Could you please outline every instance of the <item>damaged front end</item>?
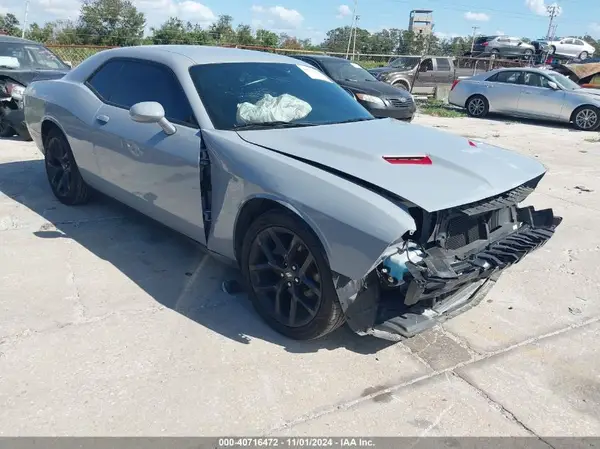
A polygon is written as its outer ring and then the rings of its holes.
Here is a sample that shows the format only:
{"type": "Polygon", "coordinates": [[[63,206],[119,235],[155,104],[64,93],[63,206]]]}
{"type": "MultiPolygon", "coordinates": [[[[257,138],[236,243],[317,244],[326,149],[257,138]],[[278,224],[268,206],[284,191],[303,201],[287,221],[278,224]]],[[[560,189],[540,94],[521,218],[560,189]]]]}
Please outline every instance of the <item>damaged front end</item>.
{"type": "Polygon", "coordinates": [[[508,192],[482,201],[432,213],[414,207],[411,211],[417,225],[417,232],[406,236],[401,245],[388,250],[376,267],[361,281],[336,279],[339,299],[345,311],[349,326],[359,335],[371,335],[390,340],[400,340],[411,337],[478,304],[486,295],[503,271],[546,243],[562,220],[554,215],[551,209],[537,211],[532,207],[517,207],[534,190],[541,176],[508,192]]]}

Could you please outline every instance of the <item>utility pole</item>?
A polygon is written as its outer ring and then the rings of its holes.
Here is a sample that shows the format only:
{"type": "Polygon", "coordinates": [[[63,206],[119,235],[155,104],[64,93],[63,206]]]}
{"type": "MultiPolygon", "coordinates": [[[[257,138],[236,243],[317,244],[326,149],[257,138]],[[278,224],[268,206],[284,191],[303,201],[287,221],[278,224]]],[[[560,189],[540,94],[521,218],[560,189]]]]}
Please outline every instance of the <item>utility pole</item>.
{"type": "Polygon", "coordinates": [[[356,52],[356,41],[357,35],[358,21],[360,20],[360,16],[357,15],[355,19],[354,38],[353,49],[352,60],[354,60],[356,52]]]}
{"type": "Polygon", "coordinates": [[[556,32],[556,31],[558,24],[554,24],[552,27],[552,29],[550,37],[551,40],[555,40],[556,32]]]}
{"type": "Polygon", "coordinates": [[[549,40],[551,37],[551,32],[554,18],[560,13],[560,8],[557,4],[553,4],[548,6],[546,8],[550,18],[549,25],[546,38],[549,40]]]}
{"type": "Polygon", "coordinates": [[[471,55],[472,55],[474,47],[474,42],[476,34],[476,31],[481,27],[475,26],[473,26],[473,33],[471,49],[471,55]]]}
{"type": "Polygon", "coordinates": [[[25,32],[27,27],[28,15],[30,0],[26,0],[25,7],[25,13],[23,22],[22,35],[21,37],[24,38],[25,36],[25,32]]]}
{"type": "Polygon", "coordinates": [[[352,40],[353,32],[354,29],[357,16],[356,17],[357,6],[358,0],[354,0],[354,7],[352,15],[352,22],[350,30],[348,42],[346,55],[346,59],[348,59],[352,40]]]}

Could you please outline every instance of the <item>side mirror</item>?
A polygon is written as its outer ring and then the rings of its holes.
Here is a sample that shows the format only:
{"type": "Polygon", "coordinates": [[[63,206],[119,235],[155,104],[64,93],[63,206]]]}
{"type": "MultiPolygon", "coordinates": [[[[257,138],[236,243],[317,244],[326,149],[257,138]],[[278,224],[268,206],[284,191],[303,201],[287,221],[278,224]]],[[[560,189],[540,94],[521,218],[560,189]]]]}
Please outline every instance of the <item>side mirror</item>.
{"type": "Polygon", "coordinates": [[[548,81],[548,85],[551,89],[555,90],[559,90],[559,87],[557,83],[553,81],[548,81]]]}
{"type": "Polygon", "coordinates": [[[66,64],[69,68],[72,68],[72,62],[70,61],[63,61],[65,65],[66,64]]]}
{"type": "Polygon", "coordinates": [[[157,102],[141,102],[133,105],[130,109],[129,113],[132,120],[139,123],[157,123],[167,135],[173,135],[176,131],[176,127],[165,118],[165,111],[161,104],[157,102]]]}

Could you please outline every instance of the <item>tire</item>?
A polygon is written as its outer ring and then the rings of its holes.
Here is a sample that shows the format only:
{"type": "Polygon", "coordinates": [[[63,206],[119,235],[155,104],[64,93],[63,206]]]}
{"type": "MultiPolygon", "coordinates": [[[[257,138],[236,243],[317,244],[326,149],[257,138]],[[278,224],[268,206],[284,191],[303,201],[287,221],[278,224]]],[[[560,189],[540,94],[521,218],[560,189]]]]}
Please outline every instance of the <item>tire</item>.
{"type": "Polygon", "coordinates": [[[526,58],[528,59],[532,57],[534,53],[533,50],[529,49],[524,52],[525,59],[526,58]]]}
{"type": "Polygon", "coordinates": [[[600,109],[593,106],[584,105],[578,108],[574,111],[572,115],[572,119],[573,125],[576,129],[584,131],[593,131],[597,130],[600,126],[600,109]]]}
{"type": "Polygon", "coordinates": [[[551,46],[550,49],[549,53],[550,55],[554,55],[556,54],[556,50],[557,50],[555,46],[551,46]]]}
{"type": "Polygon", "coordinates": [[[16,132],[13,127],[9,125],[5,118],[5,114],[4,109],[3,107],[0,107],[0,136],[1,138],[5,138],[15,136],[16,132]]]}
{"type": "Polygon", "coordinates": [[[492,49],[490,53],[496,57],[498,57],[500,53],[501,52],[497,49],[492,49]]]}
{"type": "Polygon", "coordinates": [[[55,128],[50,130],[44,141],[45,167],[48,179],[53,193],[60,202],[67,205],[76,205],[88,203],[90,196],[90,189],[82,178],[67,139],[60,130],[55,128]]]}
{"type": "Polygon", "coordinates": [[[488,114],[489,110],[489,102],[484,96],[480,95],[474,95],[468,99],[465,104],[465,108],[469,116],[477,118],[483,118],[488,114]]]}
{"type": "Polygon", "coordinates": [[[393,84],[392,85],[397,88],[400,89],[407,91],[410,89],[408,87],[404,82],[398,81],[393,84]]]}
{"type": "Polygon", "coordinates": [[[582,60],[584,60],[588,58],[588,52],[584,51],[579,55],[579,59],[582,60]]]}
{"type": "Polygon", "coordinates": [[[245,285],[256,311],[267,324],[282,335],[297,340],[311,340],[327,335],[345,323],[345,316],[341,307],[335,290],[331,271],[320,242],[307,225],[291,213],[279,210],[270,210],[257,218],[249,227],[244,237],[240,261],[242,273],[245,285]],[[277,297],[279,297],[279,312],[276,311],[277,297]],[[294,309],[294,322],[290,319],[294,309]]]}

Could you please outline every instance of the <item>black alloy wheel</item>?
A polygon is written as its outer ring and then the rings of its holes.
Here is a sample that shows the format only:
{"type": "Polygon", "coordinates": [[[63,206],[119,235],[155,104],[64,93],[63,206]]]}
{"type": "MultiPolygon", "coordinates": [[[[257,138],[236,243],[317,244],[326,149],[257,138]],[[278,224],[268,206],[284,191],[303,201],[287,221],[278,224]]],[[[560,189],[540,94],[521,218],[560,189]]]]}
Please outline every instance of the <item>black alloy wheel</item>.
{"type": "Polygon", "coordinates": [[[61,132],[57,130],[51,130],[44,143],[45,153],[45,166],[48,179],[52,190],[57,199],[63,203],[69,205],[81,204],[87,202],[89,198],[89,190],[81,176],[67,140],[61,132]]]}
{"type": "Polygon", "coordinates": [[[299,327],[307,324],[315,317],[321,304],[323,293],[321,285],[321,276],[314,257],[301,239],[290,230],[279,227],[269,227],[258,234],[254,240],[250,254],[250,262],[249,269],[252,286],[259,299],[267,309],[271,309],[273,318],[285,326],[294,327],[299,327]]]}
{"type": "Polygon", "coordinates": [[[241,267],[248,292],[256,310],[267,323],[278,332],[288,337],[299,340],[307,340],[317,338],[331,332],[340,326],[345,320],[333,283],[332,275],[319,241],[305,224],[292,214],[277,210],[271,210],[256,219],[249,228],[244,238],[241,261],[241,267]]]}

